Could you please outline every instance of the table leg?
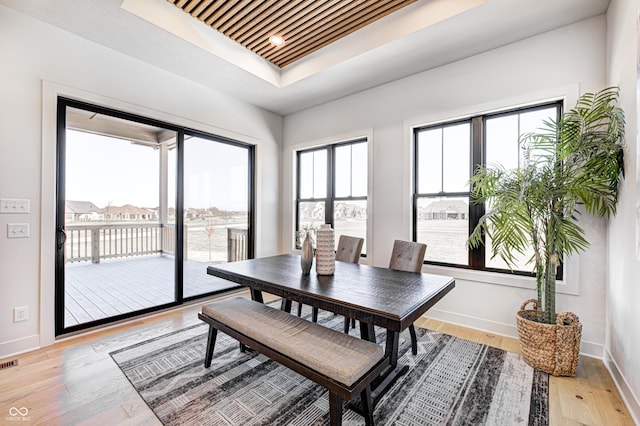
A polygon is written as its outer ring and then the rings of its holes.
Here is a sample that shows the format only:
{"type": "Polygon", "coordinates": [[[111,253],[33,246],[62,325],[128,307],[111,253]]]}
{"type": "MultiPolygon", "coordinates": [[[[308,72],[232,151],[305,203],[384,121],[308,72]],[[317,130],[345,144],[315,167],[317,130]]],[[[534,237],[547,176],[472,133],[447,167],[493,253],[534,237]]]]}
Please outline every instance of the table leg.
{"type": "Polygon", "coordinates": [[[263,299],[261,291],[253,288],[251,288],[250,291],[252,300],[256,301],[260,303],[263,303],[263,299]]]}
{"type": "Polygon", "coordinates": [[[375,343],[376,341],[374,326],[372,324],[368,324],[361,321],[360,322],[360,331],[361,339],[364,340],[370,341],[375,343]]]}
{"type": "MultiPolygon", "coordinates": [[[[251,299],[260,303],[264,303],[261,291],[253,288],[250,288],[251,299]]],[[[240,352],[244,353],[245,352],[251,349],[242,343],[240,343],[240,352]]]]}
{"type": "MultiPolygon", "coordinates": [[[[398,365],[398,355],[399,333],[387,329],[387,334],[385,350],[385,357],[389,357],[390,365],[377,379],[372,382],[371,387],[372,407],[375,407],[384,394],[388,391],[398,378],[405,374],[409,368],[407,365],[398,365]]],[[[375,335],[371,329],[374,327],[366,325],[363,326],[361,321],[361,339],[370,340],[370,337],[375,335]]],[[[362,413],[362,404],[360,397],[356,397],[350,402],[349,406],[357,412],[362,413]]]]}
{"type": "Polygon", "coordinates": [[[385,349],[385,356],[389,357],[390,361],[390,365],[393,369],[397,364],[398,355],[399,333],[387,330],[386,344],[385,349]]]}
{"type": "Polygon", "coordinates": [[[291,314],[292,302],[290,299],[287,299],[283,298],[281,304],[281,310],[286,312],[291,314]]]}

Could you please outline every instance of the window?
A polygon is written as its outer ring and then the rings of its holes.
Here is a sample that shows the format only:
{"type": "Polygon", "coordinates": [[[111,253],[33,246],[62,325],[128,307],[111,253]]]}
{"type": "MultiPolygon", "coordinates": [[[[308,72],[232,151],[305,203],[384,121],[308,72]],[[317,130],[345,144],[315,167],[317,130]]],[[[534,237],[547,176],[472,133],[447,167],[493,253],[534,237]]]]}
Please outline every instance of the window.
{"type": "MultiPolygon", "coordinates": [[[[305,226],[312,226],[317,228],[320,224],[329,223],[336,232],[336,245],[341,234],[364,238],[363,254],[366,254],[368,158],[367,141],[363,139],[330,145],[297,152],[297,168],[296,231],[305,226]]],[[[296,240],[296,248],[299,248],[300,242],[296,240]]]]}
{"type": "MultiPolygon", "coordinates": [[[[468,182],[474,170],[480,165],[488,167],[499,164],[508,169],[519,167],[522,161],[522,150],[519,142],[521,135],[540,129],[545,119],[560,117],[562,103],[558,102],[477,116],[462,120],[421,127],[414,129],[414,152],[415,163],[414,172],[413,235],[414,241],[426,243],[428,247],[425,257],[426,263],[475,269],[501,271],[510,270],[500,258],[491,259],[491,241],[485,241],[485,245],[473,250],[467,248],[467,239],[487,206],[470,204],[470,188],[468,182]]],[[[532,254],[525,254],[519,260],[515,272],[521,274],[531,274],[532,266],[527,263],[532,254]]]]}

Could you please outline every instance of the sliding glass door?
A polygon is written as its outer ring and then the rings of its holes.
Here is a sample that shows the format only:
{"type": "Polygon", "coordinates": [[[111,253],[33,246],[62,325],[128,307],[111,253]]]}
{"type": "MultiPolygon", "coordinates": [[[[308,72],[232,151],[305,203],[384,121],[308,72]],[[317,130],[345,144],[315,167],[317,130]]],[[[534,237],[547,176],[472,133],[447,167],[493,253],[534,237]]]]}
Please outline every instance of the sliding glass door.
{"type": "Polygon", "coordinates": [[[203,274],[208,264],[248,259],[250,217],[249,174],[251,163],[250,151],[248,147],[220,139],[198,135],[187,135],[184,142],[184,206],[183,213],[184,245],[184,297],[188,298],[215,291],[228,286],[228,282],[203,274]]]}
{"type": "Polygon", "coordinates": [[[196,135],[176,126],[62,98],[58,104],[56,295],[56,334],[61,334],[180,304],[185,300],[228,290],[238,286],[206,275],[207,264],[244,259],[252,255],[252,191],[253,147],[208,135],[196,135]]]}

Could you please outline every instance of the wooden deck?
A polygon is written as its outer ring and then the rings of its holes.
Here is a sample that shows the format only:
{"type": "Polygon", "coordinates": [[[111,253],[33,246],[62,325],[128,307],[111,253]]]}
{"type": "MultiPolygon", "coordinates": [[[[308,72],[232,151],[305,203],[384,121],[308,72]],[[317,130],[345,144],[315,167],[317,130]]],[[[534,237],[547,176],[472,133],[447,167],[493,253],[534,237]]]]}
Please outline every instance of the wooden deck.
{"type": "MultiPolygon", "coordinates": [[[[66,265],[65,294],[65,327],[71,326],[172,302],[174,298],[174,260],[173,256],[155,255],[122,259],[106,260],[96,264],[89,262],[73,263],[66,265]]],[[[184,264],[184,292],[186,297],[213,292],[223,291],[240,287],[230,282],[206,274],[207,263],[187,260],[184,264]]]]}

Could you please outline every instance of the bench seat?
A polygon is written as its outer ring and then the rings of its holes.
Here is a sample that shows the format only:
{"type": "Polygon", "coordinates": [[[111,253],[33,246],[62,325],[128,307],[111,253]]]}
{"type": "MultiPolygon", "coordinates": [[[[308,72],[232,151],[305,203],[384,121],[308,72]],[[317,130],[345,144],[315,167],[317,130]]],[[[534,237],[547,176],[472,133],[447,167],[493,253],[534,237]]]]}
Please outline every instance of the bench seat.
{"type": "Polygon", "coordinates": [[[289,357],[299,361],[319,372],[349,387],[380,361],[384,357],[383,349],[377,344],[346,335],[260,303],[257,303],[242,297],[237,297],[232,299],[211,303],[203,307],[202,312],[206,315],[219,321],[289,357]]]}
{"type": "Polygon", "coordinates": [[[361,394],[365,419],[368,425],[372,423],[370,383],[389,365],[382,348],[377,344],[356,338],[319,325],[266,305],[241,297],[237,297],[205,304],[199,318],[210,324],[209,339],[205,361],[205,366],[210,367],[217,329],[221,331],[327,388],[330,393],[330,410],[331,424],[340,424],[342,411],[340,398],[350,400],[356,395],[361,394]]]}

